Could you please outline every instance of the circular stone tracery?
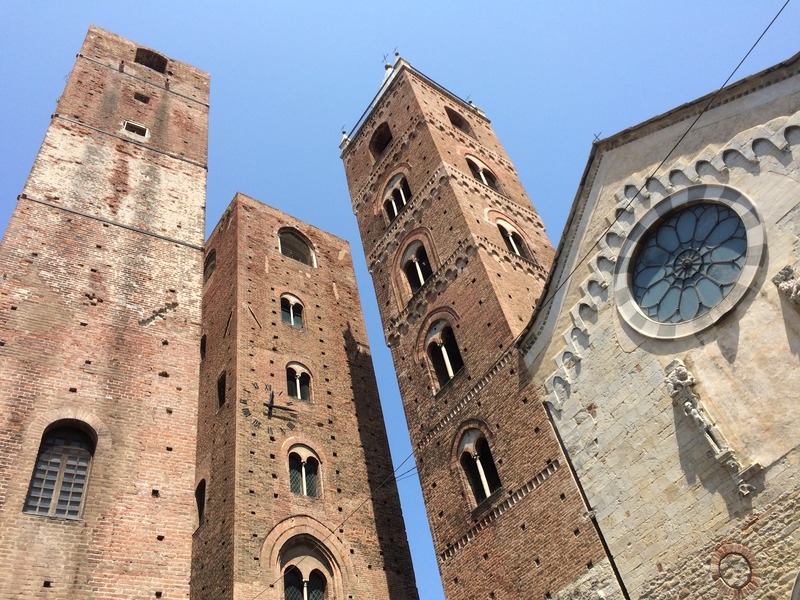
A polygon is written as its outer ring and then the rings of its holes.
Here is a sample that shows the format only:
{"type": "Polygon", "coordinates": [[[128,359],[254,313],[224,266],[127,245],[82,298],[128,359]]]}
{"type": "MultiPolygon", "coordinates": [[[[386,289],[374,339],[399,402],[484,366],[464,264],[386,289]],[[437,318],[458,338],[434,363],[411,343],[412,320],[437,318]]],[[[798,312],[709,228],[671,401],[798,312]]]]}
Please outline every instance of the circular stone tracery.
{"type": "Polygon", "coordinates": [[[694,334],[708,328],[733,309],[743,298],[755,281],[766,255],[765,232],[756,210],[748,198],[732,188],[715,184],[688,187],[662,200],[649,208],[637,204],[634,210],[636,221],[625,237],[617,257],[614,275],[614,296],[617,310],[622,321],[635,331],[651,338],[672,340],[694,334]]]}
{"type": "Polygon", "coordinates": [[[747,251],[746,231],[741,218],[723,204],[704,202],[680,209],[669,216],[643,238],[640,251],[634,260],[632,279],[633,296],[642,311],[648,318],[661,323],[678,323],[689,321],[709,312],[732,290],[744,267],[747,251]]]}

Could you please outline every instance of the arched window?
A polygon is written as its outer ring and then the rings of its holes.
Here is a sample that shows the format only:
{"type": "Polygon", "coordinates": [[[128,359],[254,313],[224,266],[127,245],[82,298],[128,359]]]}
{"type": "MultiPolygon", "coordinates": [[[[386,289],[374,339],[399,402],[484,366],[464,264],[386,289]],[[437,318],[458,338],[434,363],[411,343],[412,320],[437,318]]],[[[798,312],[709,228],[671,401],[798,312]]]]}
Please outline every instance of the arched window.
{"type": "Polygon", "coordinates": [[[377,160],[389,145],[393,138],[391,131],[387,123],[383,121],[375,130],[370,141],[369,147],[373,157],[377,160]]]}
{"type": "Polygon", "coordinates": [[[293,493],[304,496],[311,497],[319,497],[319,460],[311,449],[303,445],[295,445],[290,450],[289,461],[290,488],[293,493]]]}
{"type": "Polygon", "coordinates": [[[411,191],[406,178],[402,175],[398,175],[392,179],[387,187],[385,194],[384,209],[390,222],[394,220],[411,199],[411,191]]]}
{"type": "Polygon", "coordinates": [[[208,254],[204,264],[203,281],[204,285],[210,278],[215,270],[216,266],[216,250],[211,250],[208,254]]]}
{"type": "Polygon", "coordinates": [[[452,329],[447,321],[439,320],[430,329],[426,340],[427,354],[436,375],[440,388],[449,382],[463,368],[464,364],[452,329]]]}
{"type": "Polygon", "coordinates": [[[514,254],[523,258],[529,259],[529,254],[525,244],[522,238],[513,226],[506,222],[498,219],[497,225],[507,249],[514,254]]]}
{"type": "Polygon", "coordinates": [[[299,329],[303,328],[303,305],[297,298],[288,294],[284,294],[281,298],[281,308],[282,322],[299,329]]]}
{"type": "Polygon", "coordinates": [[[198,526],[202,525],[204,516],[205,507],[206,485],[205,478],[198,483],[195,492],[195,497],[197,510],[198,520],[198,526]]]}
{"type": "Polygon", "coordinates": [[[309,243],[297,232],[290,229],[279,231],[279,246],[281,254],[292,259],[313,267],[316,267],[315,257],[314,253],[309,243]]]}
{"type": "Polygon", "coordinates": [[[286,369],[287,391],[288,396],[294,398],[307,401],[311,400],[311,377],[307,370],[303,366],[298,363],[290,363],[286,369]]]}
{"type": "Polygon", "coordinates": [[[460,114],[448,107],[445,107],[445,111],[448,117],[450,122],[454,127],[467,134],[473,137],[475,136],[467,120],[460,114]]]}
{"type": "Polygon", "coordinates": [[[280,551],[280,562],[283,575],[284,595],[284,600],[325,600],[328,595],[327,590],[332,587],[334,574],[329,558],[330,554],[325,546],[316,539],[307,535],[300,535],[290,539],[280,551]]]}
{"type": "Polygon", "coordinates": [[[479,429],[470,429],[464,433],[459,444],[460,463],[477,504],[479,504],[485,500],[501,487],[499,476],[487,440],[479,429]]]}
{"type": "Polygon", "coordinates": [[[403,268],[412,291],[415,294],[432,275],[432,271],[425,247],[420,243],[409,248],[404,264],[403,268]]]}
{"type": "Polygon", "coordinates": [[[137,48],[135,55],[134,62],[142,65],[148,68],[161,73],[165,73],[167,66],[167,59],[163,56],[151,50],[143,48],[137,48]]]}
{"type": "Polygon", "coordinates": [[[217,392],[218,408],[221,408],[225,404],[226,398],[226,373],[227,372],[223,371],[218,378],[217,383],[217,392]]]}
{"type": "Polygon", "coordinates": [[[476,159],[474,158],[466,158],[467,163],[474,178],[485,185],[498,192],[502,192],[497,179],[493,172],[485,165],[476,159]]]}
{"type": "Polygon", "coordinates": [[[78,519],[81,514],[95,442],[87,432],[72,425],[61,425],[46,431],[42,438],[24,507],[24,512],[32,514],[73,519],[78,519]]]}

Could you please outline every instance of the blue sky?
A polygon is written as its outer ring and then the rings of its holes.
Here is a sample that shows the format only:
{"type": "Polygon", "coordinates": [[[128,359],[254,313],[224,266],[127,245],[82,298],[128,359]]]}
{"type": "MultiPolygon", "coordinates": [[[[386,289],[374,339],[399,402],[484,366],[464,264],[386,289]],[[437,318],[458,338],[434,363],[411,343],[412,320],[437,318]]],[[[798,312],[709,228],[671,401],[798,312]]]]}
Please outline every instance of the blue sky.
{"type": "MultiPolygon", "coordinates": [[[[212,76],[207,227],[209,232],[236,191],[244,192],[351,242],[395,465],[411,452],[390,356],[385,343],[338,152],[341,128],[351,129],[377,90],[383,76],[382,57],[396,50],[422,72],[462,97],[471,99],[488,115],[556,245],[595,136],[605,137],[712,91],[723,82],[782,5],[784,0],[550,2],[344,2],[99,2],[32,2],[5,2],[0,35],[0,231],[5,228],[89,24],[95,24],[209,72],[212,76]]],[[[422,600],[437,600],[443,597],[417,478],[411,477],[398,482],[422,600]]],[[[733,80],[739,79],[788,58],[800,49],[797,43],[800,2],[790,4],[733,80]]]]}

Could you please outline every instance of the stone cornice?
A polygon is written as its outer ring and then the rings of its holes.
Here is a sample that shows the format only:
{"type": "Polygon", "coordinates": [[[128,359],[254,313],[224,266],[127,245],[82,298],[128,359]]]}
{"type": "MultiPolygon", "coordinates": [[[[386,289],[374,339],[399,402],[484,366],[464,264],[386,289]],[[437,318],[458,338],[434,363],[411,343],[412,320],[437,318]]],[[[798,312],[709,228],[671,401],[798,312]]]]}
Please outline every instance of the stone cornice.
{"type": "Polygon", "coordinates": [[[374,187],[384,176],[387,170],[393,167],[397,162],[401,153],[415,136],[418,128],[427,122],[421,117],[415,117],[407,128],[399,135],[391,141],[390,145],[381,155],[374,166],[368,179],[359,192],[354,195],[353,208],[355,214],[358,214],[364,207],[367,202],[367,198],[376,192],[374,187]]]}
{"type": "Polygon", "coordinates": [[[469,261],[469,257],[475,253],[478,248],[467,240],[462,240],[453,252],[423,284],[412,297],[406,306],[397,316],[390,318],[386,327],[386,336],[389,347],[394,346],[399,341],[399,337],[406,334],[412,326],[425,315],[428,304],[437,297],[442,290],[453,280],[458,276],[459,272],[465,268],[469,261]]]}
{"type": "Polygon", "coordinates": [[[476,537],[478,533],[489,525],[533,491],[538,488],[561,467],[557,459],[548,464],[546,468],[540,472],[532,479],[509,495],[506,499],[496,504],[484,515],[460,538],[453,543],[449,544],[445,550],[439,554],[440,561],[445,562],[454,556],[476,537]]]}
{"type": "Polygon", "coordinates": [[[416,443],[416,448],[420,449],[432,440],[432,438],[440,433],[448,423],[449,423],[468,405],[471,400],[477,396],[488,383],[511,359],[516,353],[516,348],[513,346],[505,351],[495,363],[451,409],[447,414],[443,417],[420,438],[416,443]]]}

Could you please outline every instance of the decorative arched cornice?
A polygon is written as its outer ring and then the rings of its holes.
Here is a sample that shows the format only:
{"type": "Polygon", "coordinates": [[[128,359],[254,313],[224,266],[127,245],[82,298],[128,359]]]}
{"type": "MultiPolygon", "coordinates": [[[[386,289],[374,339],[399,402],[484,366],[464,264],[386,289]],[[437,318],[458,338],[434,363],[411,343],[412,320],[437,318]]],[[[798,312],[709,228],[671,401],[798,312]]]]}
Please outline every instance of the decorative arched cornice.
{"type": "MultiPolygon", "coordinates": [[[[681,158],[662,169],[661,174],[651,178],[647,170],[631,175],[614,195],[615,205],[606,218],[608,229],[598,243],[596,252],[586,260],[590,275],[579,284],[582,294],[569,310],[572,324],[562,335],[565,343],[554,358],[556,369],[544,380],[544,399],[559,411],[569,397],[577,372],[573,367],[589,350],[592,332],[599,307],[610,301],[613,296],[609,289],[620,253],[632,229],[646,213],[666,199],[697,185],[717,186],[727,185],[730,174],[737,171],[755,173],[760,170],[764,159],[769,159],[769,170],[796,178],[800,156],[796,150],[800,145],[800,111],[739,132],[728,143],[709,145],[690,158],[681,158]]],[[[527,345],[520,347],[523,354],[530,350],[538,336],[529,335],[527,345]]]]}

